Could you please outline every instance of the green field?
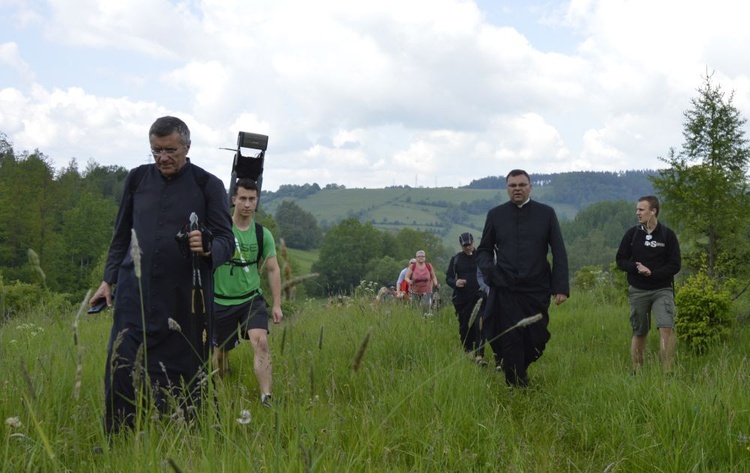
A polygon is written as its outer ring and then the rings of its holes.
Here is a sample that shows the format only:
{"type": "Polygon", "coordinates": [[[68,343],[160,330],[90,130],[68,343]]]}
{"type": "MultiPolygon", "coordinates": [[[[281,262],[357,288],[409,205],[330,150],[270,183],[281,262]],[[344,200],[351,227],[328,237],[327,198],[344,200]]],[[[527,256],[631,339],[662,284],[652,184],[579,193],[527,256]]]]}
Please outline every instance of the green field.
{"type": "Polygon", "coordinates": [[[625,304],[609,304],[593,294],[575,294],[567,303],[551,309],[551,340],[543,357],[530,367],[531,386],[525,390],[509,389],[495,370],[474,365],[460,349],[455,318],[449,307],[426,319],[410,308],[397,305],[373,306],[371,294],[335,302],[310,301],[271,331],[275,405],[270,409],[260,406],[250,348],[246,343],[232,352],[230,377],[211,387],[218,406],[199,413],[199,423],[191,424],[146,410],[139,431],[108,441],[102,433],[102,374],[111,313],[76,318],[74,309],[61,311],[43,305],[0,325],[0,367],[3,377],[0,393],[0,417],[5,420],[0,449],[3,453],[2,471],[223,472],[235,471],[352,472],[431,472],[454,471],[499,472],[750,472],[750,398],[746,392],[750,371],[747,354],[750,331],[745,317],[725,342],[699,357],[679,346],[675,376],[663,375],[658,360],[658,335],[650,337],[644,373],[634,377],[630,371],[628,310],[625,304]]]}
{"type": "MultiPolygon", "coordinates": [[[[456,247],[459,233],[470,231],[479,239],[487,212],[467,213],[468,220],[463,224],[451,224],[447,230],[437,215],[445,210],[443,203],[448,202],[456,204],[475,202],[481,200],[495,201],[499,204],[507,201],[507,195],[504,190],[453,188],[419,188],[411,189],[387,188],[385,189],[324,189],[305,198],[299,199],[288,198],[271,200],[263,203],[264,210],[273,214],[281,201],[285,199],[292,200],[303,209],[314,215],[320,225],[326,227],[337,223],[344,218],[355,217],[364,222],[370,222],[380,230],[396,232],[404,228],[433,232],[441,235],[444,245],[450,248],[456,247]]],[[[579,210],[573,205],[545,202],[544,197],[548,192],[542,185],[538,190],[534,188],[534,198],[553,206],[561,220],[572,219],[579,210]]]]}

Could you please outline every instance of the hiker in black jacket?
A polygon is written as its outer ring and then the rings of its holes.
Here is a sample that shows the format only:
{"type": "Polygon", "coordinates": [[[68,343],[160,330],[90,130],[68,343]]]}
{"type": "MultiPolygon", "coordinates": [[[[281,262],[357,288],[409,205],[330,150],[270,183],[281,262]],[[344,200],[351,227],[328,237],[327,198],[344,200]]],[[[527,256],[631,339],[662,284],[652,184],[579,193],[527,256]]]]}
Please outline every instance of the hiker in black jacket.
{"type": "Polygon", "coordinates": [[[639,199],[636,210],[639,225],[630,228],[623,237],[616,255],[616,261],[619,268],[626,272],[629,285],[630,321],[632,327],[631,354],[634,372],[638,372],[642,368],[647,337],[651,323],[651,314],[653,313],[660,335],[660,358],[665,372],[671,372],[675,352],[676,340],[674,320],[675,312],[673,279],[681,267],[681,255],[678,241],[674,232],[658,221],[660,206],[657,196],[644,196],[639,199]]]}
{"type": "Polygon", "coordinates": [[[451,258],[446,275],[446,283],[453,289],[452,302],[455,308],[459,326],[459,334],[465,351],[473,355],[476,362],[485,367],[484,354],[484,340],[482,334],[482,314],[486,300],[485,294],[480,288],[477,278],[477,262],[474,250],[474,238],[470,232],[460,234],[459,242],[463,250],[451,258]],[[483,299],[481,306],[473,321],[471,321],[472,312],[479,299],[483,299]]]}

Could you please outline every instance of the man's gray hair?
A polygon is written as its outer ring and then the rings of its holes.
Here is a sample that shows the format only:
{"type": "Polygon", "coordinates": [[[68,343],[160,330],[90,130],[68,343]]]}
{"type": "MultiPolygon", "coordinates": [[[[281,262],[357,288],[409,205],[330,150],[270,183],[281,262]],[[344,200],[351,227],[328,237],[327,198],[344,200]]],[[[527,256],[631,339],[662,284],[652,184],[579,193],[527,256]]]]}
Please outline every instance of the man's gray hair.
{"type": "Polygon", "coordinates": [[[190,131],[187,125],[179,118],[171,116],[165,116],[157,119],[151,126],[149,132],[149,136],[163,137],[168,136],[176,132],[180,135],[180,140],[181,144],[186,146],[190,144],[190,131]]]}

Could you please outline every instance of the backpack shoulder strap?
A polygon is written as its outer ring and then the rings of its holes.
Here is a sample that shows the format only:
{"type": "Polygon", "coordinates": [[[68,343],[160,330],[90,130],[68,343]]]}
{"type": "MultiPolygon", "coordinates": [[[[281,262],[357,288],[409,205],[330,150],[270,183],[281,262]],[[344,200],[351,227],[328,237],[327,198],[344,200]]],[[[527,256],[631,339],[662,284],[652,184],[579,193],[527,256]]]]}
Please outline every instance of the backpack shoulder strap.
{"type": "Polygon", "coordinates": [[[631,247],[634,246],[638,230],[639,225],[634,225],[636,226],[631,227],[632,234],[631,243],[631,247]]]}
{"type": "MultiPolygon", "coordinates": [[[[149,164],[144,164],[135,168],[132,179],[130,182],[130,192],[132,198],[145,176],[149,164]]],[[[198,166],[192,165],[193,177],[203,193],[209,178],[209,173],[198,166]]]]}
{"type": "Polygon", "coordinates": [[[147,169],[149,165],[148,164],[144,164],[139,166],[133,171],[133,175],[130,184],[129,190],[131,199],[145,176],[147,169]]]}
{"type": "Polygon", "coordinates": [[[195,181],[197,182],[202,192],[205,194],[205,187],[207,183],[210,176],[208,172],[196,165],[191,165],[195,181]]]}
{"type": "Polygon", "coordinates": [[[263,257],[263,251],[264,235],[263,226],[257,222],[255,222],[255,231],[258,250],[257,254],[256,263],[263,257]]]}

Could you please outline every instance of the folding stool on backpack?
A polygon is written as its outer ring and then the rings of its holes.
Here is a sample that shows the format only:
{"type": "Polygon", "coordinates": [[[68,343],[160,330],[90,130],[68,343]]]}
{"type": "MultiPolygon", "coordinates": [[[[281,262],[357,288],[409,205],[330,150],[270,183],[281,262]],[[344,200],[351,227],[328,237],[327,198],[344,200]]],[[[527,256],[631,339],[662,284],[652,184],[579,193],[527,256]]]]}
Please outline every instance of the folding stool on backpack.
{"type": "Polygon", "coordinates": [[[258,199],[260,199],[265,152],[268,144],[268,136],[259,134],[240,131],[238,134],[237,146],[232,167],[229,192],[229,203],[231,209],[232,205],[231,196],[234,194],[237,180],[241,178],[251,178],[257,183],[258,189],[258,199]],[[260,150],[256,156],[246,156],[242,155],[242,148],[260,150]]]}

